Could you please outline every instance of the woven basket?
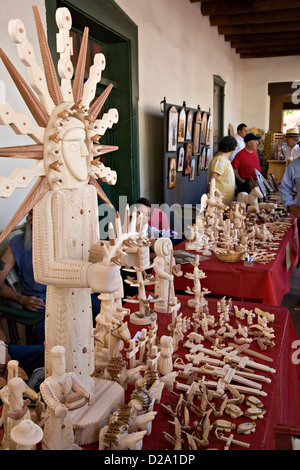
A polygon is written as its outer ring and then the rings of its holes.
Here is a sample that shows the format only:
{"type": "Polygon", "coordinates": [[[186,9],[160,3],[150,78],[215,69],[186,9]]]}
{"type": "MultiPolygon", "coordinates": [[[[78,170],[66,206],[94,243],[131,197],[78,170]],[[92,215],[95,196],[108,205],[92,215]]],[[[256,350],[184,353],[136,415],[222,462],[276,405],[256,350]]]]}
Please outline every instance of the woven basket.
{"type": "Polygon", "coordinates": [[[228,253],[224,252],[224,253],[214,251],[214,253],[219,260],[225,262],[231,262],[231,263],[239,261],[242,257],[243,256],[243,252],[238,252],[228,253]]]}

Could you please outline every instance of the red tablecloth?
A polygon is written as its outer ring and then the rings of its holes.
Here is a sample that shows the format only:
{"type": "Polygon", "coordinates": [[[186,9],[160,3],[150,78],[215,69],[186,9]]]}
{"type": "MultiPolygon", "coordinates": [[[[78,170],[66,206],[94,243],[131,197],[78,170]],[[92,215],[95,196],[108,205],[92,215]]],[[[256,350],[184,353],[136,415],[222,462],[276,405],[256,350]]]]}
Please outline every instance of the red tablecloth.
{"type": "MultiPolygon", "coordinates": [[[[271,383],[263,384],[262,390],[267,393],[267,397],[259,397],[267,411],[263,419],[256,420],[257,425],[256,432],[248,436],[240,434],[235,434],[236,439],[250,443],[252,450],[274,450],[275,446],[273,426],[278,424],[285,425],[300,426],[300,395],[298,385],[298,379],[300,379],[300,365],[294,362],[300,363],[300,351],[297,355],[297,337],[289,312],[286,308],[249,303],[232,302],[239,307],[244,306],[247,310],[252,310],[256,307],[275,315],[275,322],[268,325],[275,330],[275,346],[266,352],[260,350],[258,346],[253,344],[250,348],[265,354],[273,359],[273,363],[268,363],[254,357],[249,357],[256,362],[260,362],[275,369],[276,374],[254,371],[272,379],[271,383]]],[[[167,421],[173,419],[168,415],[164,414],[160,405],[155,405],[154,410],[159,411],[154,421],[152,435],[144,437],[143,450],[157,450],[172,449],[172,445],[165,440],[162,433],[165,431],[172,434],[173,427],[167,421]]],[[[158,337],[168,333],[168,325],[171,320],[170,315],[158,314],[158,337]]],[[[187,305],[188,296],[180,296],[182,316],[190,316],[194,310],[187,305]]],[[[162,403],[171,403],[175,408],[178,398],[165,389],[162,396],[162,403]]],[[[209,448],[223,449],[224,443],[220,442],[211,431],[209,438],[209,448]]],[[[217,299],[208,299],[209,310],[210,314],[216,314],[217,299]]],[[[234,420],[224,414],[223,418],[233,422],[238,426],[241,422],[252,421],[242,416],[234,420]]],[[[175,354],[184,358],[185,354],[189,353],[189,349],[181,347],[175,354]]],[[[143,327],[130,324],[130,329],[133,335],[143,327]]],[[[190,423],[192,428],[197,417],[191,413],[190,423]]],[[[129,399],[133,389],[129,387],[126,393],[126,399],[129,399]]],[[[174,387],[173,391],[177,394],[183,393],[174,387]]],[[[244,448],[234,445],[230,449],[242,449],[244,448]]],[[[244,410],[248,407],[243,403],[240,407],[244,410]]],[[[208,376],[207,380],[215,380],[208,376]]],[[[212,417],[211,422],[218,418],[212,417]]],[[[132,304],[128,306],[133,311],[132,304]]],[[[240,323],[246,325],[245,320],[240,323]]],[[[200,407],[200,402],[195,401],[200,407]]],[[[207,347],[211,344],[207,342],[207,347]]]]}
{"type": "MultiPolygon", "coordinates": [[[[267,264],[261,264],[255,263],[251,266],[245,266],[243,261],[239,261],[234,263],[226,263],[218,260],[214,254],[206,260],[202,260],[199,267],[203,270],[207,277],[201,281],[201,285],[211,291],[212,295],[219,296],[218,295],[260,302],[270,305],[281,305],[282,298],[289,290],[290,279],[292,272],[298,261],[298,254],[296,249],[295,236],[298,237],[296,221],[286,232],[280,243],[277,253],[276,259],[267,264]]],[[[191,281],[182,276],[174,279],[175,290],[184,291],[188,285],[192,288],[193,286],[191,281]]],[[[183,264],[182,269],[183,273],[192,272],[194,267],[190,264],[183,264]]],[[[174,251],[185,250],[186,240],[174,247],[174,251]]]]}
{"type": "MultiPolygon", "coordinates": [[[[273,363],[267,363],[256,358],[249,356],[252,360],[268,365],[276,370],[276,374],[265,373],[255,370],[255,373],[261,374],[271,378],[273,382],[264,384],[262,389],[267,393],[267,397],[260,397],[266,411],[264,418],[256,421],[257,427],[255,433],[248,436],[235,433],[235,438],[251,444],[250,450],[275,450],[274,431],[274,425],[300,426],[300,398],[298,386],[298,379],[300,379],[300,357],[300,348],[297,342],[297,336],[287,309],[273,306],[264,306],[260,304],[232,302],[240,308],[244,306],[247,310],[253,310],[257,306],[261,309],[275,315],[275,322],[268,325],[273,327],[275,332],[275,346],[264,353],[273,359],[273,363]]],[[[173,446],[164,439],[163,432],[165,431],[172,435],[174,428],[167,422],[173,419],[164,412],[160,404],[154,405],[154,410],[158,412],[153,423],[152,434],[143,438],[143,451],[155,451],[172,450],[173,446]]],[[[171,320],[171,315],[158,314],[158,339],[164,334],[169,334],[168,326],[171,320]]],[[[170,404],[175,407],[178,401],[178,397],[164,388],[161,403],[170,404]]],[[[194,310],[187,305],[188,296],[179,296],[178,298],[181,303],[180,312],[185,316],[191,316],[194,310]]],[[[209,449],[224,449],[224,443],[218,440],[211,431],[209,437],[209,449]]],[[[217,316],[217,299],[208,299],[209,313],[217,316]]],[[[247,417],[241,417],[235,420],[224,414],[223,419],[234,422],[237,427],[240,423],[250,421],[247,417]]],[[[173,356],[173,360],[177,356],[184,358],[186,354],[190,352],[188,348],[182,348],[182,341],[178,350],[173,356]]],[[[134,325],[129,322],[132,337],[143,328],[149,327],[134,325]]],[[[128,403],[134,387],[130,384],[125,394],[125,402],[128,403]]],[[[98,449],[98,442],[84,447],[85,450],[94,450],[98,449]]],[[[190,418],[191,431],[194,427],[193,422],[199,419],[191,413],[190,418]]],[[[131,311],[137,310],[137,304],[126,304],[131,311]]],[[[243,448],[233,444],[229,449],[236,450],[242,450],[243,448]]],[[[257,345],[252,345],[251,349],[261,352],[257,345]]],[[[173,391],[177,394],[184,393],[174,387],[173,391]]],[[[244,411],[247,407],[243,402],[240,406],[244,411]]],[[[195,405],[200,406],[199,400],[194,400],[195,405]]],[[[233,316],[229,323],[233,326],[234,322],[233,316]]],[[[211,416],[211,423],[218,419],[211,416]]],[[[206,341],[204,345],[209,348],[210,343],[206,341]]],[[[182,450],[188,450],[186,443],[182,450]]],[[[210,376],[206,376],[209,380],[213,380],[210,376]]],[[[178,379],[179,382],[186,383],[182,380],[178,379]]],[[[240,324],[246,324],[242,320],[240,324]]]]}

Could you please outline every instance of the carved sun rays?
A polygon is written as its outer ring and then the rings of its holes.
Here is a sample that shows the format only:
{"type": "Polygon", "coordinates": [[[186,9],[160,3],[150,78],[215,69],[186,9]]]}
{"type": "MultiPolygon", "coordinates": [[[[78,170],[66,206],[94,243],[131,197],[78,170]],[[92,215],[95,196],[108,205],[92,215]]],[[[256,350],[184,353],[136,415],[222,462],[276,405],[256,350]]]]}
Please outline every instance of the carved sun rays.
{"type": "MultiPolygon", "coordinates": [[[[0,178],[0,197],[10,197],[15,188],[23,188],[27,186],[34,176],[39,178],[1,235],[0,243],[10,232],[26,215],[50,188],[45,176],[45,169],[43,164],[44,146],[44,133],[49,121],[51,114],[55,107],[64,102],[74,103],[73,107],[83,113],[88,123],[89,135],[92,142],[92,164],[89,183],[95,186],[98,194],[106,203],[111,204],[96,179],[112,184],[116,183],[116,174],[100,162],[100,156],[119,149],[115,146],[107,146],[98,144],[101,136],[119,120],[117,110],[112,109],[100,119],[96,118],[103,107],[112,89],[110,84],[90,107],[91,102],[95,96],[97,83],[101,81],[101,74],[105,67],[105,58],[103,54],[96,54],[87,79],[84,84],[84,77],[88,44],[88,28],[84,29],[74,80],[72,86],[73,66],[70,58],[73,52],[73,44],[69,32],[72,24],[70,12],[67,8],[59,8],[56,12],[56,20],[59,31],[56,38],[57,50],[59,54],[58,69],[59,79],[57,75],[39,13],[38,8],[33,6],[33,10],[43,67],[42,72],[35,59],[34,49],[27,38],[25,26],[20,19],[10,20],[8,29],[10,36],[16,45],[20,60],[26,66],[30,87],[1,48],[0,57],[37,124],[33,123],[25,114],[15,112],[9,103],[0,103],[0,124],[10,125],[16,134],[28,135],[36,144],[0,148],[0,157],[30,158],[36,161],[26,170],[17,169],[7,178],[0,178]]],[[[60,171],[58,164],[54,171],[60,171]]]]}

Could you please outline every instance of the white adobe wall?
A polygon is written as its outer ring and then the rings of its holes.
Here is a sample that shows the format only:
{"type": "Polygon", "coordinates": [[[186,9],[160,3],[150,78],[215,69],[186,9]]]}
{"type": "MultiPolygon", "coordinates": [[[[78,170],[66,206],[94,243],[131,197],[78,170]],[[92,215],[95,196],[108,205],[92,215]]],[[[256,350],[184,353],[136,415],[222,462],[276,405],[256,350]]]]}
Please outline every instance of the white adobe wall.
{"type": "Polygon", "coordinates": [[[213,108],[213,75],[219,75],[226,82],[225,95],[225,103],[224,130],[226,134],[228,123],[239,124],[241,117],[242,77],[242,66],[239,58],[224,39],[218,35],[217,29],[210,26],[208,18],[202,17],[199,4],[192,4],[187,0],[115,0],[119,5],[138,27],[139,55],[139,78],[140,94],[139,111],[140,139],[141,183],[141,194],[153,199],[153,192],[157,189],[151,177],[153,156],[162,151],[162,144],[160,140],[153,140],[156,136],[148,131],[155,126],[155,116],[160,116],[160,102],[165,96],[168,103],[182,104],[185,100],[188,107],[196,107],[200,105],[201,109],[208,110],[213,108]]]}
{"type": "MultiPolygon", "coordinates": [[[[1,0],[0,31],[0,46],[27,82],[28,81],[26,68],[20,61],[18,57],[16,45],[11,40],[8,33],[8,21],[15,18],[20,18],[26,27],[27,37],[34,47],[38,64],[42,67],[42,62],[40,58],[38,41],[36,31],[32,7],[33,4],[38,7],[44,28],[46,28],[46,17],[44,0],[35,0],[34,2],[27,0],[1,0]]],[[[0,61],[0,98],[1,102],[9,102],[15,111],[21,113],[26,113],[31,120],[35,123],[35,121],[23,100],[1,60],[0,61]]],[[[0,199],[0,231],[2,231],[13,215],[34,183],[34,181],[26,190],[20,189],[16,189],[10,199],[0,199]]],[[[33,144],[34,142],[27,136],[16,135],[14,131],[8,126],[4,126],[0,125],[0,147],[8,146],[33,144]]],[[[15,167],[21,168],[28,166],[33,160],[18,159],[0,158],[0,176],[8,177],[15,167]]]]}
{"type": "Polygon", "coordinates": [[[260,59],[253,59],[241,60],[242,66],[242,109],[241,114],[250,127],[254,126],[268,131],[269,127],[269,112],[270,98],[268,95],[268,83],[285,82],[293,82],[300,79],[300,56],[289,56],[285,57],[276,57],[260,59]]]}

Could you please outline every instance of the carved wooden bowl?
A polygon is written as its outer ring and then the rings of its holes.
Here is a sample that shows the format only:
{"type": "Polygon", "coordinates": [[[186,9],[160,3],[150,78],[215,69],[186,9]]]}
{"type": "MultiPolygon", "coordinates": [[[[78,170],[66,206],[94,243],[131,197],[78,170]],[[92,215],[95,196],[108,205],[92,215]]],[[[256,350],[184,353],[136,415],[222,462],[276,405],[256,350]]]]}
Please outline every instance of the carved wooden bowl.
{"type": "Polygon", "coordinates": [[[221,261],[226,262],[235,262],[239,261],[242,257],[243,256],[243,252],[220,252],[214,251],[215,256],[221,261]]]}

